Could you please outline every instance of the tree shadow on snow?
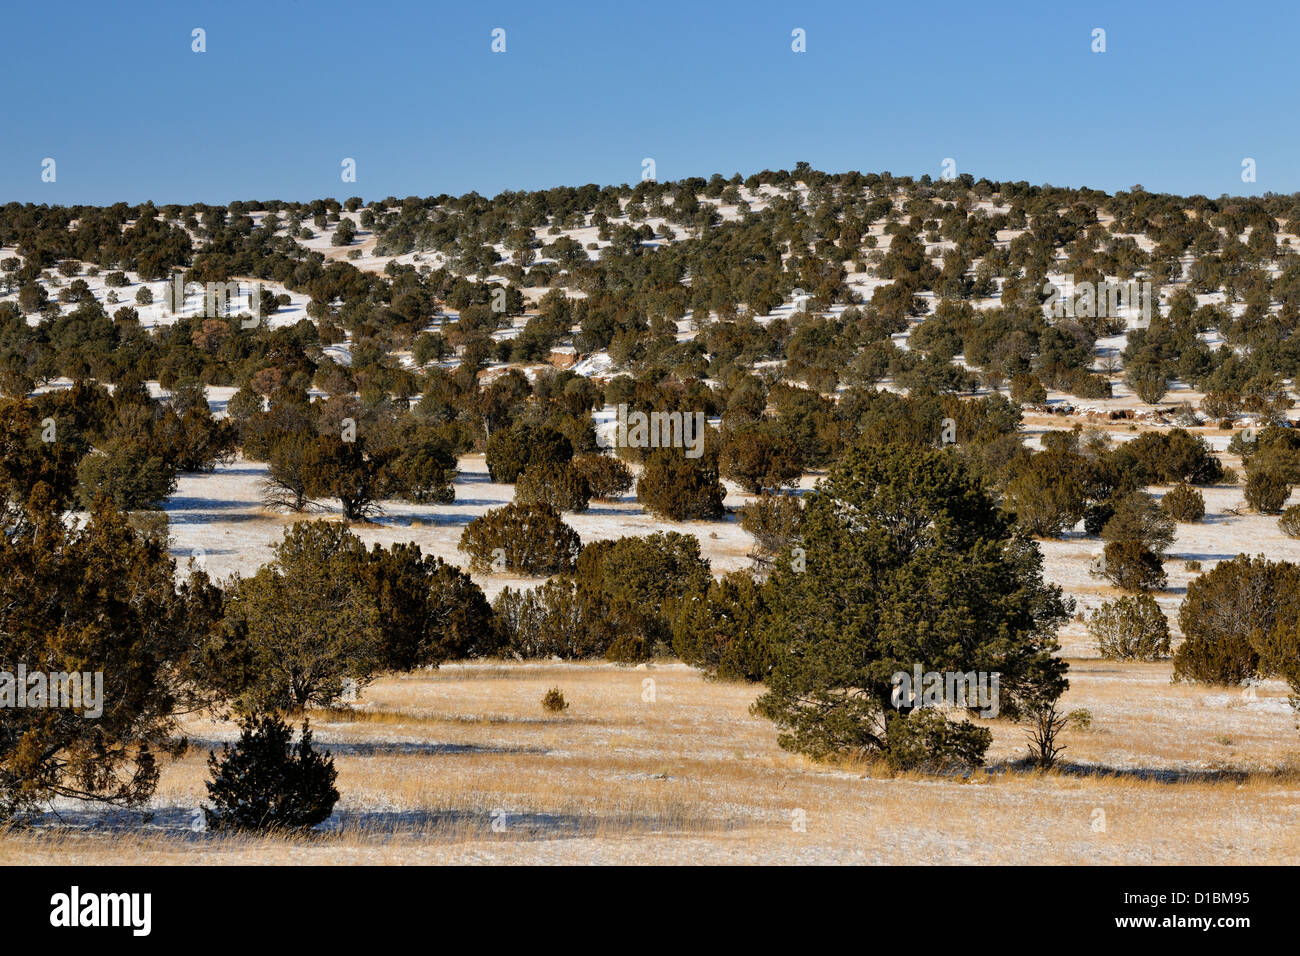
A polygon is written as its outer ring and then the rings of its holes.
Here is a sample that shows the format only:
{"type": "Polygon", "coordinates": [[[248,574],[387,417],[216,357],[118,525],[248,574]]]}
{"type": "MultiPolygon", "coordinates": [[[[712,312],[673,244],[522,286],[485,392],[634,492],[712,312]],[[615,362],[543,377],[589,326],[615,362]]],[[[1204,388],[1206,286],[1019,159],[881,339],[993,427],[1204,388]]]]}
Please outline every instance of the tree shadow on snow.
{"type": "MultiPolygon", "coordinates": [[[[1173,768],[1119,768],[1098,764],[1085,764],[1061,761],[1053,769],[1054,773],[1071,777],[1145,781],[1170,784],[1231,782],[1240,783],[1249,778],[1250,774],[1246,771],[1232,770],[1173,768]]],[[[989,772],[1002,772],[1007,773],[1031,771],[1036,768],[1027,758],[993,764],[988,767],[989,772]]]]}
{"type": "MultiPolygon", "coordinates": [[[[345,835],[379,838],[422,836],[450,838],[452,842],[493,839],[505,842],[568,839],[613,835],[694,832],[724,832],[744,827],[744,821],[711,818],[697,814],[512,812],[508,805],[491,810],[433,809],[394,810],[338,809],[327,820],[309,832],[293,838],[324,842],[345,835]]],[[[14,827],[30,833],[91,833],[110,836],[156,835],[200,846],[222,840],[227,835],[206,830],[206,820],[199,806],[169,806],[142,810],[111,807],[47,811],[25,815],[14,827]]]]}

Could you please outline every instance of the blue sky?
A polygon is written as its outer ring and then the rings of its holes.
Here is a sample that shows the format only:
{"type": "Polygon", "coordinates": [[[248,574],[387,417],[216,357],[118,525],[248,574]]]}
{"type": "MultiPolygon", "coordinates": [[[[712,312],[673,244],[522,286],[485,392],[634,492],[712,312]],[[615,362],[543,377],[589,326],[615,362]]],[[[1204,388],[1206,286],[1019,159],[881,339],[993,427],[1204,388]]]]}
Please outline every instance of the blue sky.
{"type": "Polygon", "coordinates": [[[654,158],[659,179],[793,167],[801,159],[821,169],[939,176],[944,158],[977,177],[1120,190],[1141,182],[1147,189],[1210,195],[1300,191],[1300,90],[1295,51],[1300,5],[1293,3],[1073,3],[838,2],[464,3],[310,0],[149,2],[46,2],[9,4],[1,11],[0,202],[131,203],[406,196],[637,181],[643,157],[654,158]],[[339,179],[344,157],[356,159],[356,184],[339,179]],[[207,53],[191,52],[191,30],[206,30],[207,53]],[[491,30],[506,30],[506,53],[491,52],[491,30]],[[1092,30],[1106,29],[1106,53],[1092,53],[1092,30]],[[807,53],[791,51],[794,28],[806,30],[807,53]],[[1244,157],[1257,163],[1256,182],[1241,182],[1244,157]],[[44,158],[56,160],[56,182],[41,182],[44,158]]]}

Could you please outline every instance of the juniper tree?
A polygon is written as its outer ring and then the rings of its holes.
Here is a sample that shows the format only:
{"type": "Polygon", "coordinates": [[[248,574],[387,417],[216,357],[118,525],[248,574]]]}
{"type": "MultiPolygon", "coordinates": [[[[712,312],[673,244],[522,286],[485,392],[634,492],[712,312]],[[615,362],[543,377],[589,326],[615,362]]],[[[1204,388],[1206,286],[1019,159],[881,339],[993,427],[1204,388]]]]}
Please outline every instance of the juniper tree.
{"type": "Polygon", "coordinates": [[[480,589],[465,572],[433,555],[424,555],[416,543],[396,543],[386,549],[377,544],[358,559],[355,575],[376,611],[379,662],[386,668],[405,670],[420,666],[436,666],[443,661],[490,653],[496,649],[498,632],[491,608],[480,589]]]}
{"type": "Polygon", "coordinates": [[[455,500],[454,482],[457,464],[456,457],[446,442],[429,439],[390,452],[383,474],[384,491],[390,495],[410,502],[447,504],[455,500]]]}
{"type": "Polygon", "coordinates": [[[319,436],[309,452],[304,474],[307,494],[312,498],[327,497],[339,500],[344,521],[362,521],[382,511],[379,501],[384,485],[385,468],[394,455],[392,450],[371,451],[359,437],[354,441],[345,441],[335,435],[319,436]]]}
{"type": "Polygon", "coordinates": [[[118,509],[129,510],[158,508],[176,489],[177,476],[175,465],[145,446],[121,439],[114,439],[82,458],[78,468],[82,505],[89,506],[97,497],[107,496],[118,509]]]}
{"type": "Polygon", "coordinates": [[[262,485],[262,500],[269,507],[286,509],[299,514],[312,506],[307,490],[310,477],[312,451],[315,445],[315,438],[306,432],[286,432],[273,438],[267,453],[267,473],[262,485]]]}
{"type": "Polygon", "coordinates": [[[773,558],[783,550],[797,543],[802,519],[801,499],[793,495],[764,493],[740,509],[742,528],[754,536],[755,544],[750,556],[758,568],[763,569],[770,567],[773,558]]]}
{"type": "Polygon", "coordinates": [[[212,679],[248,713],[328,704],[337,699],[347,678],[363,686],[381,666],[381,635],[378,604],[357,571],[367,554],[361,541],[344,526],[327,521],[300,521],[288,527],[273,552],[273,559],[252,576],[238,580],[229,594],[221,644],[212,650],[210,672],[212,679]]]}
{"type": "Polygon", "coordinates": [[[1145,593],[1133,597],[1124,597],[1104,603],[1087,618],[1088,633],[1097,640],[1099,653],[1104,659],[1153,661],[1168,656],[1170,649],[1170,636],[1167,620],[1155,600],[1145,593]]]}
{"type": "Polygon", "coordinates": [[[547,505],[509,505],[489,511],[469,523],[463,531],[458,547],[471,558],[471,569],[479,571],[497,570],[539,575],[549,575],[570,570],[581,549],[581,540],[576,531],[563,522],[557,512],[547,505]]]}
{"type": "Polygon", "coordinates": [[[672,641],[672,623],[690,596],[706,594],[710,579],[710,563],[701,556],[697,538],[675,532],[662,532],[643,537],[634,536],[594,541],[583,548],[573,569],[584,623],[608,656],[620,660],[640,660],[667,649],[672,641]]]}
{"type": "Polygon", "coordinates": [[[1203,494],[1188,484],[1179,483],[1161,498],[1160,507],[1162,511],[1177,522],[1193,522],[1198,521],[1205,516],[1205,504],[1203,494]]]}
{"type": "Polygon", "coordinates": [[[22,662],[31,673],[102,673],[100,714],[88,720],[86,707],[0,708],[0,816],[54,797],[76,797],[135,806],[150,797],[158,781],[159,759],[183,751],[175,715],[202,702],[194,693],[198,649],[221,615],[221,595],[200,572],[178,585],[165,544],[134,532],[123,515],[100,498],[86,523],[69,528],[52,499],[38,488],[23,526],[0,536],[0,658],[10,669],[22,662]]]}
{"type": "Polygon", "coordinates": [[[518,476],[514,500],[521,505],[546,505],[558,511],[583,512],[587,510],[592,492],[587,479],[570,463],[543,462],[531,465],[518,476]]]}
{"type": "Polygon", "coordinates": [[[525,469],[532,465],[547,463],[566,464],[573,456],[573,446],[569,439],[554,428],[518,423],[513,428],[494,432],[486,444],[486,462],[490,476],[494,482],[514,483],[525,469]]]}
{"type": "Polygon", "coordinates": [[[1043,583],[1041,556],[951,451],[865,445],[852,448],[808,498],[801,527],[801,553],[788,548],[775,562],[764,592],[767,607],[759,629],[775,661],[754,709],[782,727],[780,746],[819,758],[844,753],[871,754],[886,750],[889,720],[908,711],[892,707],[892,675],[901,670],[999,672],[1002,714],[1015,718],[1039,699],[1055,700],[1066,688],[1066,664],[1056,657],[1055,631],[1073,609],[1058,587],[1043,583]]]}
{"type": "Polygon", "coordinates": [[[1191,580],[1179,612],[1179,622],[1185,638],[1174,654],[1174,679],[1231,685],[1250,678],[1276,674],[1287,678],[1293,666],[1275,644],[1278,637],[1300,620],[1300,565],[1240,554],[1229,561],[1220,561],[1212,570],[1191,580]]]}
{"type": "Polygon", "coordinates": [[[1137,542],[1157,556],[1164,556],[1176,535],[1175,520],[1161,509],[1153,497],[1145,492],[1133,492],[1114,501],[1112,515],[1102,528],[1101,537],[1108,542],[1137,542]]]}
{"type": "Polygon", "coordinates": [[[637,500],[649,511],[665,519],[675,521],[720,519],[725,513],[724,503],[725,489],[719,481],[716,465],[707,454],[699,458],[687,458],[679,448],[659,448],[649,454],[636,485],[637,500]]]}
{"type": "Polygon", "coordinates": [[[759,681],[772,666],[771,653],[758,628],[764,609],[764,591],[748,573],[733,572],[711,582],[706,594],[692,593],[683,602],[673,626],[673,649],[684,662],[701,667],[707,674],[726,680],[759,681]]]}
{"type": "Polygon", "coordinates": [[[774,422],[763,422],[724,431],[720,460],[720,469],[723,476],[740,484],[747,491],[756,495],[765,489],[774,490],[796,483],[802,473],[802,463],[798,455],[797,447],[778,431],[774,422]]]}
{"type": "Polygon", "coordinates": [[[604,500],[617,500],[633,487],[633,477],[627,465],[617,458],[603,454],[585,454],[574,457],[571,464],[575,471],[587,481],[592,497],[604,500]]]}

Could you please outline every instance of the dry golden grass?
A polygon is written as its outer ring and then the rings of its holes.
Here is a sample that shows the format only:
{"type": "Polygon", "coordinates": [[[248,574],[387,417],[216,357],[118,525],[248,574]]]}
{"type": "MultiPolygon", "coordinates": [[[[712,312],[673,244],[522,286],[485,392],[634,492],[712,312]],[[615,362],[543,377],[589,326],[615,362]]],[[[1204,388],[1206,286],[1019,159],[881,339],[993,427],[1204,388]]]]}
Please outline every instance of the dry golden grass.
{"type": "Polygon", "coordinates": [[[819,766],[777,748],[773,725],[748,713],[756,688],[712,682],[676,663],[636,669],[597,664],[476,664],[384,679],[368,689],[358,712],[321,711],[312,716],[318,743],[335,752],[342,800],[326,832],[298,838],[217,836],[189,831],[190,815],[205,797],[206,749],[234,736],[230,724],[196,721],[186,728],[198,746],[164,771],[151,824],[134,817],[109,829],[82,815],[70,826],[12,830],[0,836],[0,863],[554,863],[813,862],[846,863],[1300,863],[1300,773],[1279,773],[1277,768],[1300,763],[1300,736],[1280,704],[1281,688],[1268,686],[1253,704],[1228,693],[1169,684],[1169,665],[1075,660],[1065,706],[1092,712],[1092,729],[1067,733],[1067,773],[1029,773],[1012,764],[1025,751],[1022,728],[996,721],[990,769],[967,778],[888,774],[876,766],[819,766]],[[547,714],[539,701],[555,685],[572,705],[562,714],[547,714]]]}

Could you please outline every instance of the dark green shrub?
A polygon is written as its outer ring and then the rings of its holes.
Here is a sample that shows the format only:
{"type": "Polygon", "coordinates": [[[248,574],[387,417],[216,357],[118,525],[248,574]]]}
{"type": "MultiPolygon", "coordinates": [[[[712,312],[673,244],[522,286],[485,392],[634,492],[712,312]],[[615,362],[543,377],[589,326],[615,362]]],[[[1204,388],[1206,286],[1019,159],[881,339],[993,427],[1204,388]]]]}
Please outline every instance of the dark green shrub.
{"type": "Polygon", "coordinates": [[[604,500],[616,500],[631,490],[634,480],[630,469],[624,462],[613,456],[601,454],[583,454],[575,457],[571,463],[577,473],[586,480],[593,498],[604,500]]]}
{"type": "Polygon", "coordinates": [[[530,465],[518,476],[515,492],[515,503],[522,505],[544,505],[559,511],[583,512],[587,510],[592,491],[586,479],[569,463],[544,462],[530,465]]]}
{"type": "Polygon", "coordinates": [[[1160,557],[1136,540],[1111,541],[1105,547],[1099,563],[1093,572],[1099,574],[1116,586],[1128,591],[1137,592],[1163,589],[1168,584],[1160,557]]]}
{"type": "Polygon", "coordinates": [[[479,586],[461,569],[433,555],[425,555],[415,542],[396,543],[386,549],[376,544],[356,562],[356,578],[367,599],[377,610],[378,648],[376,652],[384,668],[401,670],[438,665],[442,662],[493,653],[499,646],[499,633],[493,611],[479,586]]]}
{"type": "Polygon", "coordinates": [[[437,440],[427,440],[403,449],[385,465],[383,475],[384,495],[412,502],[446,504],[455,500],[454,482],[457,472],[457,458],[445,442],[437,440]]]}
{"type": "Polygon", "coordinates": [[[467,525],[460,540],[459,549],[470,556],[472,569],[478,571],[506,571],[535,575],[549,575],[570,570],[581,549],[581,541],[577,533],[562,521],[558,513],[550,506],[527,506],[511,504],[489,511],[467,525]]]}
{"type": "Polygon", "coordinates": [[[1101,538],[1109,542],[1136,542],[1157,555],[1163,555],[1173,541],[1176,532],[1174,520],[1161,510],[1152,496],[1144,492],[1133,492],[1118,499],[1113,505],[1113,514],[1102,529],[1101,538]]]}
{"type": "Polygon", "coordinates": [[[1203,494],[1185,483],[1181,483],[1165,494],[1160,503],[1161,510],[1176,522],[1197,522],[1205,515],[1205,504],[1203,494]]]}
{"type": "Polygon", "coordinates": [[[1276,513],[1281,510],[1291,492],[1291,486],[1284,476],[1276,471],[1264,469],[1254,469],[1248,476],[1245,488],[1245,498],[1248,505],[1262,514],[1276,513]]]}
{"type": "Polygon", "coordinates": [[[567,463],[573,456],[573,445],[560,431],[548,426],[541,426],[519,423],[509,429],[495,432],[487,442],[485,457],[490,476],[494,482],[514,483],[522,472],[531,465],[546,463],[567,463]]]}
{"type": "Polygon", "coordinates": [[[1040,452],[1020,466],[1005,487],[1004,504],[1028,534],[1038,537],[1056,536],[1072,527],[1085,515],[1088,502],[1086,487],[1078,474],[1068,465],[1070,456],[1052,452],[1040,452]]]}
{"type": "Polygon", "coordinates": [[[796,446],[780,433],[776,423],[768,421],[724,430],[719,469],[723,476],[739,484],[748,492],[756,495],[765,489],[774,490],[796,483],[802,473],[802,464],[796,446]]]}
{"type": "Polygon", "coordinates": [[[743,572],[733,572],[712,582],[705,595],[694,594],[684,601],[673,627],[673,650],[684,662],[704,669],[706,673],[724,680],[760,681],[770,669],[773,656],[758,627],[764,610],[762,590],[750,575],[743,572]]]}
{"type": "Polygon", "coordinates": [[[723,502],[726,491],[719,481],[716,467],[706,456],[696,459],[686,458],[679,449],[659,449],[649,455],[637,484],[637,499],[645,508],[661,518],[674,521],[699,520],[717,520],[725,514],[723,502]]]}
{"type": "Polygon", "coordinates": [[[700,556],[698,541],[692,536],[668,531],[647,536],[594,541],[584,547],[574,569],[584,622],[608,658],[619,660],[642,660],[653,655],[671,653],[672,625],[684,603],[707,592],[711,579],[709,562],[700,556]]]}
{"type": "Polygon", "coordinates": [[[88,507],[97,496],[106,495],[118,509],[131,510],[158,508],[164,500],[172,494],[176,486],[176,468],[149,449],[131,442],[115,439],[83,458],[77,469],[82,505],[88,507]]]}
{"type": "Polygon", "coordinates": [[[249,717],[241,720],[241,736],[234,746],[224,745],[221,757],[210,751],[208,763],[212,778],[206,785],[213,806],[203,808],[208,828],[215,830],[277,832],[309,830],[329,818],[340,795],[334,785],[337,775],[331,755],[314,750],[309,725],[304,721],[299,744],[291,743],[291,729],[276,715],[249,717]]]}
{"type": "Polygon", "coordinates": [[[1300,619],[1300,566],[1287,562],[1274,562],[1241,554],[1190,581],[1178,618],[1186,640],[1175,653],[1174,679],[1233,684],[1252,677],[1286,673],[1290,665],[1279,657],[1273,641],[1278,630],[1300,619]]]}
{"type": "Polygon", "coordinates": [[[1155,600],[1145,593],[1134,597],[1124,597],[1102,604],[1087,620],[1088,631],[1097,641],[1100,655],[1105,659],[1152,661],[1168,656],[1170,649],[1170,634],[1167,620],[1155,600]]]}
{"type": "Polygon", "coordinates": [[[1035,376],[1028,374],[1019,374],[1012,377],[1011,384],[1011,397],[1014,402],[1024,405],[1039,406],[1044,405],[1047,401],[1047,390],[1035,376]]]}
{"type": "Polygon", "coordinates": [[[1112,457],[1121,470],[1134,470],[1142,484],[1160,483],[1169,484],[1184,482],[1196,485],[1214,484],[1223,478],[1222,465],[1205,440],[1181,428],[1174,428],[1167,433],[1152,431],[1144,432],[1132,440],[1122,444],[1113,452],[1112,457]]]}
{"type": "Polygon", "coordinates": [[[1237,685],[1255,676],[1258,670],[1259,656],[1248,639],[1239,635],[1230,635],[1214,640],[1197,637],[1185,640],[1175,652],[1173,677],[1174,681],[1192,681],[1230,686],[1237,685]]]}

